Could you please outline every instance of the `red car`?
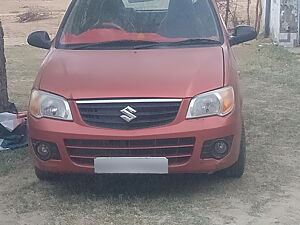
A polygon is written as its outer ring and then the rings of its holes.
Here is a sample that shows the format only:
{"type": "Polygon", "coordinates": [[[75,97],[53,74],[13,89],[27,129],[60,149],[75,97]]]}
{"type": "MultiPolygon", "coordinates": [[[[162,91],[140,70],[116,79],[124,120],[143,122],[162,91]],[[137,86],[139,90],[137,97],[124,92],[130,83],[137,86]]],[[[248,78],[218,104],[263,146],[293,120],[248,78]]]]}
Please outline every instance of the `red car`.
{"type": "Polygon", "coordinates": [[[229,35],[217,11],[216,3],[212,0],[73,0],[53,41],[46,32],[39,31],[31,34],[28,38],[28,43],[33,46],[49,50],[33,86],[28,117],[30,142],[37,178],[48,179],[57,174],[69,173],[104,174],[155,174],[178,173],[213,173],[219,171],[225,176],[236,177],[242,176],[245,164],[245,136],[242,113],[242,101],[239,85],[239,76],[231,46],[254,39],[257,35],[255,29],[244,25],[235,28],[233,35],[229,35]]]}

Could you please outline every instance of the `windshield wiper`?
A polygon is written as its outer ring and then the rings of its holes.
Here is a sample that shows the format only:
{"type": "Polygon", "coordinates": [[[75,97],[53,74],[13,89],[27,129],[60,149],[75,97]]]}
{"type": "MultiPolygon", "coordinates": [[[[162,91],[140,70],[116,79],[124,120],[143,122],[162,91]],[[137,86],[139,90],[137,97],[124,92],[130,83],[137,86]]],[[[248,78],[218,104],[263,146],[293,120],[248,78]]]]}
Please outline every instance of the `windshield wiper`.
{"type": "Polygon", "coordinates": [[[151,44],[139,45],[135,46],[134,49],[142,49],[153,48],[163,46],[163,47],[178,46],[195,45],[206,45],[217,44],[221,44],[221,42],[216,40],[210,39],[202,39],[198,38],[200,39],[189,39],[181,41],[173,42],[159,42],[151,44]]]}
{"type": "Polygon", "coordinates": [[[139,40],[119,40],[117,41],[101,42],[97,43],[93,43],[77,44],[72,44],[64,45],[65,48],[73,50],[93,49],[102,49],[119,48],[117,49],[127,48],[129,47],[134,48],[137,46],[149,45],[153,45],[160,44],[160,42],[149,41],[139,40]]]}
{"type": "Polygon", "coordinates": [[[90,50],[95,49],[109,49],[114,48],[121,49],[131,47],[129,48],[136,49],[144,49],[160,47],[180,46],[193,45],[204,45],[217,44],[221,44],[221,42],[216,40],[210,39],[188,39],[186,40],[174,42],[160,42],[141,40],[123,40],[104,42],[95,43],[73,44],[68,44],[63,46],[67,49],[76,50],[81,50],[86,49],[90,50]]]}

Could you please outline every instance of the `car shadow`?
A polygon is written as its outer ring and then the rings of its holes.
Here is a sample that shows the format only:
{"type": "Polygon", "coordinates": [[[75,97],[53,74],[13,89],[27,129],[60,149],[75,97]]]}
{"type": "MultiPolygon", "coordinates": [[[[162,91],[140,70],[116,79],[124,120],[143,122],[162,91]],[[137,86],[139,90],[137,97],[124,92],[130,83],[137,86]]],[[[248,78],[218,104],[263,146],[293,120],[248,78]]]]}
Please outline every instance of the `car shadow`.
{"type": "Polygon", "coordinates": [[[100,175],[92,176],[74,175],[62,176],[58,179],[51,182],[55,187],[56,190],[61,189],[52,193],[55,195],[60,195],[57,197],[64,197],[70,195],[81,194],[86,196],[91,195],[96,197],[107,196],[119,198],[120,195],[129,197],[132,196],[139,197],[144,197],[146,196],[151,197],[170,196],[190,193],[191,194],[201,192],[216,191],[214,187],[223,186],[227,183],[232,185],[232,182],[237,181],[236,179],[223,178],[217,175],[193,174],[179,174],[175,175],[100,175]]]}

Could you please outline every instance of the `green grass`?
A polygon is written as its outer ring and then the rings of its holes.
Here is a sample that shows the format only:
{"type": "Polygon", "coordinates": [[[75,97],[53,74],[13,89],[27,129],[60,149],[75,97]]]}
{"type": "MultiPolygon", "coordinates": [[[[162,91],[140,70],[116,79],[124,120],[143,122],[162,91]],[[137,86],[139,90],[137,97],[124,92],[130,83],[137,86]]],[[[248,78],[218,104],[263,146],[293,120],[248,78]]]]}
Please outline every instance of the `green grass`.
{"type": "Polygon", "coordinates": [[[289,52],[282,47],[273,46],[268,43],[265,43],[261,41],[255,44],[257,45],[246,45],[242,48],[238,48],[237,50],[239,57],[239,61],[240,67],[242,71],[242,75],[252,79],[253,81],[258,80],[268,82],[278,86],[281,88],[286,88],[296,93],[296,94],[300,94],[300,80],[299,78],[300,64],[298,60],[295,55],[289,52]]]}
{"type": "Polygon", "coordinates": [[[18,167],[18,165],[23,163],[23,159],[24,160],[28,158],[28,150],[27,148],[23,148],[21,149],[15,150],[11,150],[4,152],[0,152],[0,177],[8,174],[18,167]]]}
{"type": "Polygon", "coordinates": [[[5,48],[7,61],[8,85],[10,100],[16,104],[19,111],[26,110],[28,106],[30,93],[33,83],[38,71],[38,69],[42,61],[42,57],[46,54],[46,51],[41,50],[28,46],[10,46],[5,48]]]}

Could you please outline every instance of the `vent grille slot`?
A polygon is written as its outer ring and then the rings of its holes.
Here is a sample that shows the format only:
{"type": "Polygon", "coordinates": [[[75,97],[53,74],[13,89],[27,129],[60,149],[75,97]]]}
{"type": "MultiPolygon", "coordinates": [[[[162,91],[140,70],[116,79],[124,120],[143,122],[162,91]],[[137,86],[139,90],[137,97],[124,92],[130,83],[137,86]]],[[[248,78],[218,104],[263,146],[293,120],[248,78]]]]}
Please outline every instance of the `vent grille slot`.
{"type": "Polygon", "coordinates": [[[83,165],[89,165],[93,167],[94,159],[100,157],[166,157],[169,161],[169,165],[180,165],[188,162],[193,152],[195,142],[195,138],[189,138],[158,139],[148,140],[89,140],[67,139],[65,141],[65,145],[68,153],[72,161],[78,164],[83,165]]]}

